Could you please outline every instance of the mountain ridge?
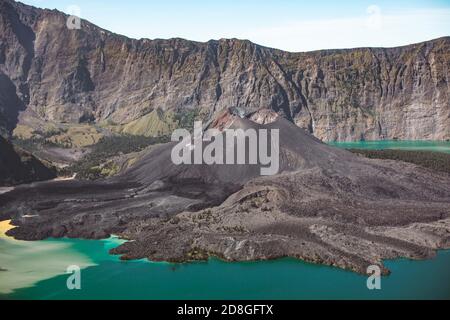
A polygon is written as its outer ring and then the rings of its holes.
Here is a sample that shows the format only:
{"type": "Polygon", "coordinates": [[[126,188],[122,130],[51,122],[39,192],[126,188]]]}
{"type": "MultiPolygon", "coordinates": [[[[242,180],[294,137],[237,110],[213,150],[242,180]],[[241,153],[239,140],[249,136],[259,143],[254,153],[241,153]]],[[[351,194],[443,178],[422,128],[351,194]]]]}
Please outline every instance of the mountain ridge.
{"type": "MultiPolygon", "coordinates": [[[[343,48],[330,48],[300,51],[291,51],[259,44],[248,39],[234,37],[228,38],[223,37],[218,39],[212,38],[205,41],[193,40],[181,37],[159,38],[148,38],[146,37],[136,38],[102,28],[101,26],[81,17],[81,20],[112,35],[126,38],[130,40],[145,41],[145,40],[152,41],[164,41],[177,40],[190,42],[200,44],[206,44],[209,42],[236,41],[249,42],[263,48],[289,53],[297,54],[298,53],[309,53],[331,51],[342,51],[362,49],[387,49],[400,48],[424,44],[428,42],[437,41],[444,39],[450,39],[450,36],[444,36],[407,44],[395,46],[362,46],[343,48]]],[[[13,3],[17,5],[31,8],[52,13],[56,13],[68,17],[71,15],[57,9],[50,9],[42,7],[25,4],[19,1],[11,0],[3,0],[1,1],[13,3]]]]}
{"type": "Polygon", "coordinates": [[[0,115],[0,126],[10,135],[16,123],[32,131],[45,131],[49,123],[56,127],[66,123],[96,123],[113,130],[141,118],[154,110],[160,110],[171,115],[196,110],[202,119],[209,120],[227,107],[239,107],[252,111],[263,108],[271,109],[325,141],[344,140],[406,139],[443,140],[450,139],[450,116],[448,70],[450,66],[450,36],[407,46],[388,48],[331,49],[294,53],[257,45],[247,40],[225,39],[197,42],[178,38],[166,39],[133,39],[107,31],[83,19],[81,30],[70,30],[65,26],[67,15],[55,10],[39,9],[19,3],[4,0],[0,4],[2,8],[0,42],[0,72],[17,90],[0,90],[0,115]],[[14,108],[2,101],[21,101],[14,108]]]}

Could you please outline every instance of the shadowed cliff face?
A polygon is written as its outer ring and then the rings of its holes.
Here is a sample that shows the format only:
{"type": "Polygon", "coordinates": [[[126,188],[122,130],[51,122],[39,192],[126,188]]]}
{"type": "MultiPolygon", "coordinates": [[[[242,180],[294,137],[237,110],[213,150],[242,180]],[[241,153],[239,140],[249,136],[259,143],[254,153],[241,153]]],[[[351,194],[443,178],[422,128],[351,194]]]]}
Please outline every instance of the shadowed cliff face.
{"type": "Polygon", "coordinates": [[[56,173],[55,170],[45,166],[41,161],[29,153],[18,148],[14,148],[7,140],[0,136],[0,187],[14,185],[18,184],[51,179],[56,177],[56,173]]]}
{"type": "MultiPolygon", "coordinates": [[[[66,26],[66,16],[58,11],[42,10],[5,0],[0,2],[0,71],[8,77],[15,86],[18,96],[27,109],[20,117],[20,122],[31,126],[35,118],[57,122],[107,121],[123,125],[140,118],[155,109],[178,112],[195,108],[210,118],[216,113],[228,107],[235,106],[252,110],[269,107],[324,140],[351,140],[388,138],[411,139],[450,139],[450,117],[448,72],[450,64],[450,37],[398,48],[376,49],[327,50],[303,53],[289,53],[256,45],[248,41],[229,39],[201,43],[180,39],[158,40],[136,40],[117,35],[84,21],[81,30],[69,30],[66,26]]],[[[19,104],[0,105],[0,120],[8,108],[21,109],[19,104]]]]}

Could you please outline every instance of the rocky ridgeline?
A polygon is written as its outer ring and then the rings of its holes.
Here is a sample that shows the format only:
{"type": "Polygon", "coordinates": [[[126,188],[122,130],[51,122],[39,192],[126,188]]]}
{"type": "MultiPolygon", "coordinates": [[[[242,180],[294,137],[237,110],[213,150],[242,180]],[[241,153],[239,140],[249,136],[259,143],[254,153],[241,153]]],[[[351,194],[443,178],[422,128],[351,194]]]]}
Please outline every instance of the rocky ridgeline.
{"type": "Polygon", "coordinates": [[[33,129],[45,123],[75,123],[84,122],[123,125],[140,119],[157,109],[172,114],[194,109],[206,118],[210,118],[223,109],[234,106],[253,111],[260,108],[270,108],[324,140],[394,139],[450,139],[449,71],[450,61],[450,37],[442,38],[422,43],[396,48],[364,48],[345,50],[326,50],[302,53],[291,53],[260,46],[245,40],[229,39],[213,40],[203,43],[177,39],[162,40],[132,39],[106,31],[84,20],[80,30],[69,30],[66,26],[67,16],[57,11],[38,9],[8,0],[2,0],[0,4],[0,127],[9,132],[15,127],[19,111],[25,110],[19,117],[19,123],[33,129]]]}

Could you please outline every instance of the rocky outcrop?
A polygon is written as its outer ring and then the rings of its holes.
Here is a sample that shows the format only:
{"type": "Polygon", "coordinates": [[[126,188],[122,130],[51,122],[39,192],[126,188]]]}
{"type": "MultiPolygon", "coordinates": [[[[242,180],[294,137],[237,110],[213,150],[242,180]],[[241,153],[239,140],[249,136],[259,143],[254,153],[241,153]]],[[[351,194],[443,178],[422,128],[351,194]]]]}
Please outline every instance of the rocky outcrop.
{"type": "Polygon", "coordinates": [[[14,148],[10,143],[0,136],[0,187],[14,185],[18,184],[51,179],[56,177],[56,171],[52,168],[48,167],[35,157],[27,152],[18,148],[14,148]]]}
{"type": "Polygon", "coordinates": [[[1,0],[0,6],[0,126],[10,132],[17,121],[17,113],[26,108],[19,118],[19,123],[35,128],[41,122],[68,123],[90,122],[123,125],[139,119],[156,110],[173,113],[196,109],[205,118],[209,119],[225,108],[238,107],[253,111],[263,108],[271,109],[324,140],[394,139],[450,139],[450,108],[449,87],[450,41],[449,37],[397,48],[366,48],[343,50],[329,50],[301,53],[291,53],[260,46],[244,40],[224,39],[202,43],[178,39],[161,40],[131,39],[104,30],[86,21],[82,21],[81,30],[69,30],[66,26],[67,16],[56,11],[38,9],[8,0],[1,0]]]}

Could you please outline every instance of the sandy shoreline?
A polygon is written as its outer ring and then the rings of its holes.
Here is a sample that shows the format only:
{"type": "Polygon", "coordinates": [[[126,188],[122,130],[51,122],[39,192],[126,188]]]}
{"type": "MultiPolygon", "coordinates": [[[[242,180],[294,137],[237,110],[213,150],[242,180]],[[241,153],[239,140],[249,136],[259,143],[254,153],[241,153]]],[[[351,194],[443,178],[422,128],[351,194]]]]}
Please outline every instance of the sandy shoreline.
{"type": "Polygon", "coordinates": [[[48,279],[65,274],[68,266],[73,265],[77,265],[83,268],[96,265],[96,262],[88,255],[78,248],[73,247],[75,241],[64,239],[59,240],[41,241],[30,241],[16,240],[5,235],[5,233],[16,226],[11,225],[11,220],[0,221],[0,267],[3,271],[0,272],[0,295],[13,293],[17,289],[30,287],[43,280],[48,279]]]}
{"type": "Polygon", "coordinates": [[[0,221],[0,238],[5,238],[12,239],[12,237],[6,235],[6,232],[16,227],[11,224],[11,220],[3,220],[5,221],[0,221]]]}

